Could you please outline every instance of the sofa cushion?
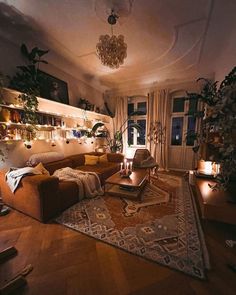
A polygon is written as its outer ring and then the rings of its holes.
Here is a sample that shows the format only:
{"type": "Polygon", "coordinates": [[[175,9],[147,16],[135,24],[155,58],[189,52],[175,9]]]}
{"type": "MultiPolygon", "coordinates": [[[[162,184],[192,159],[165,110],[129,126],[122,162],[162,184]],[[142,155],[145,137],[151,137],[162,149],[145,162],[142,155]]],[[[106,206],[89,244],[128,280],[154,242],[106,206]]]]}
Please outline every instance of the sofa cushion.
{"type": "Polygon", "coordinates": [[[90,155],[85,155],[85,161],[84,165],[94,165],[98,164],[99,157],[98,156],[90,155]]]}
{"type": "Polygon", "coordinates": [[[119,153],[108,153],[107,156],[109,162],[120,163],[124,161],[124,155],[119,153]]]}
{"type": "Polygon", "coordinates": [[[72,167],[72,162],[69,158],[65,158],[67,159],[62,160],[49,163],[47,163],[44,165],[47,170],[49,171],[50,175],[52,175],[56,170],[67,167],[72,167]]]}
{"type": "Polygon", "coordinates": [[[103,154],[105,155],[99,156],[98,162],[101,163],[107,163],[108,161],[107,154],[103,154]]]}
{"type": "Polygon", "coordinates": [[[36,166],[34,168],[40,171],[41,173],[42,174],[46,175],[50,175],[49,171],[45,168],[41,162],[36,166]]]}
{"type": "Polygon", "coordinates": [[[28,161],[27,160],[27,165],[30,166],[34,166],[40,163],[46,163],[54,161],[58,161],[63,159],[65,158],[63,154],[62,153],[54,152],[45,152],[43,153],[39,153],[31,155],[28,161]]]}
{"type": "Polygon", "coordinates": [[[67,158],[70,159],[72,162],[72,168],[76,168],[78,166],[84,165],[85,160],[85,156],[84,155],[86,154],[79,154],[75,155],[72,155],[67,158]]]}

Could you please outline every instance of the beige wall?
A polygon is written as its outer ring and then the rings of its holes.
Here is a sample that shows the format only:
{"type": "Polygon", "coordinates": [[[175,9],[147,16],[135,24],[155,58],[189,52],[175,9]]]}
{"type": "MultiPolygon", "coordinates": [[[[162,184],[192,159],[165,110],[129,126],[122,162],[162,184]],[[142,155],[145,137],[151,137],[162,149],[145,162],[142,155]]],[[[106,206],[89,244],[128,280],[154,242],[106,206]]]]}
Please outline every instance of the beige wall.
{"type": "MultiPolygon", "coordinates": [[[[94,151],[95,148],[99,141],[94,139],[88,139],[81,144],[76,140],[72,139],[68,145],[65,141],[57,140],[55,145],[57,146],[53,147],[50,142],[46,142],[45,140],[41,140],[33,141],[31,149],[27,149],[24,145],[23,141],[13,141],[6,143],[0,143],[0,147],[4,152],[6,156],[5,162],[0,162],[0,168],[11,167],[9,166],[19,167],[24,166],[26,162],[32,154],[51,151],[55,151],[63,153],[66,156],[79,153],[94,151]]],[[[71,106],[65,105],[59,103],[44,99],[38,97],[39,103],[39,110],[62,114],[70,116],[76,116],[76,119],[67,119],[72,125],[76,123],[83,124],[83,110],[71,106]]],[[[110,117],[92,112],[87,112],[86,116],[88,120],[92,120],[94,123],[98,120],[103,121],[108,129],[109,129],[111,125],[111,119],[110,117]]],[[[14,98],[18,96],[18,92],[5,89],[3,93],[6,100],[10,102],[14,102],[14,98]]]]}
{"type": "Polygon", "coordinates": [[[195,82],[196,81],[180,81],[172,82],[168,81],[168,82],[157,83],[148,85],[149,86],[137,87],[132,87],[132,85],[130,85],[129,89],[120,89],[108,91],[106,93],[105,99],[107,102],[113,113],[114,111],[115,113],[116,103],[116,98],[120,96],[146,96],[151,92],[156,90],[165,88],[169,89],[171,93],[180,91],[184,92],[187,91],[198,92],[200,89],[200,84],[195,82]]]}
{"type": "MultiPolygon", "coordinates": [[[[84,98],[88,100],[102,109],[104,106],[103,93],[90,85],[89,82],[87,83],[77,78],[76,74],[74,71],[73,65],[71,65],[69,61],[62,60],[62,58],[54,53],[49,52],[45,58],[49,63],[48,65],[42,64],[40,67],[42,70],[68,83],[69,100],[70,104],[77,107],[79,98],[84,98]],[[58,64],[54,62],[56,58],[58,60],[58,64]]],[[[0,36],[0,72],[6,75],[13,76],[16,72],[16,66],[26,64],[20,53],[20,45],[10,41],[0,36]]]]}
{"type": "MultiPolygon", "coordinates": [[[[76,140],[72,140],[69,144],[58,140],[56,147],[53,147],[48,143],[44,141],[35,141],[31,149],[27,150],[22,142],[15,142],[8,145],[4,143],[0,143],[0,147],[4,150],[7,157],[5,163],[1,162],[0,167],[6,167],[13,166],[17,167],[25,165],[25,163],[29,158],[31,154],[35,153],[51,151],[58,151],[64,153],[65,156],[73,154],[80,153],[87,151],[93,151],[96,145],[89,143],[80,145],[76,140]]],[[[42,66],[42,70],[68,83],[69,96],[71,105],[77,106],[79,97],[87,98],[92,103],[102,108],[104,104],[102,91],[101,92],[87,83],[77,78],[75,74],[73,66],[68,62],[67,67],[62,67],[62,62],[58,56],[58,63],[61,67],[60,68],[50,63],[50,54],[47,59],[50,64],[42,66]],[[71,72],[74,75],[68,73],[70,70],[71,65],[71,72]]],[[[19,51],[19,46],[0,35],[0,70],[3,74],[13,76],[16,70],[16,66],[24,64],[24,62],[19,51]]],[[[82,112],[76,108],[72,109],[68,106],[56,103],[49,100],[45,100],[46,110],[53,112],[55,112],[59,105],[60,113],[64,113],[65,109],[70,114],[76,111],[80,116],[82,112]]],[[[110,127],[110,120],[107,116],[107,124],[106,125],[109,130],[110,127]]],[[[88,118],[94,118],[93,114],[88,112],[87,115],[88,118]]],[[[99,118],[100,114],[96,114],[95,118],[99,118]]],[[[66,61],[64,59],[63,64],[66,65],[66,61]]],[[[55,55],[54,60],[55,62],[55,55]]]]}

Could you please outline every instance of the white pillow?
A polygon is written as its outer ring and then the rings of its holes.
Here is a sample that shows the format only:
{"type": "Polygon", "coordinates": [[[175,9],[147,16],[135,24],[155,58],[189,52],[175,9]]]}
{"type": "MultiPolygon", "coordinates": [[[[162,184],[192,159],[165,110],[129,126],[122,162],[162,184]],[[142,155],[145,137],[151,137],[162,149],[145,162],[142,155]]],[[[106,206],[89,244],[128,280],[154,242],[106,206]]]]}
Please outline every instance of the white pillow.
{"type": "Polygon", "coordinates": [[[31,156],[27,162],[27,166],[34,166],[40,163],[40,162],[45,164],[46,163],[50,162],[57,161],[64,159],[64,154],[57,152],[47,152],[43,153],[39,153],[31,155],[31,156]]]}

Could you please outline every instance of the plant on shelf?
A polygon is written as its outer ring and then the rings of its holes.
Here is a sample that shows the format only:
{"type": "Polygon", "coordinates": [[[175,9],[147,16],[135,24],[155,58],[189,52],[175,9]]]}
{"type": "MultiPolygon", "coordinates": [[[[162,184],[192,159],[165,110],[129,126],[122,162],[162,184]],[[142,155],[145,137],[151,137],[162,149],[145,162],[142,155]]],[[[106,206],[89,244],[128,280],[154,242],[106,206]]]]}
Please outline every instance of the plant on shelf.
{"type": "Polygon", "coordinates": [[[0,104],[4,103],[3,102],[3,88],[6,86],[7,82],[7,78],[4,74],[3,75],[1,71],[0,74],[0,104]]]}
{"type": "Polygon", "coordinates": [[[10,80],[9,86],[14,89],[23,92],[18,97],[23,106],[25,114],[25,123],[33,124],[37,124],[37,119],[36,112],[38,108],[38,102],[37,98],[40,94],[40,83],[43,79],[39,71],[39,65],[42,63],[47,64],[48,62],[41,58],[50,51],[48,50],[42,50],[35,46],[30,52],[25,44],[21,44],[21,53],[26,60],[28,64],[20,66],[17,66],[18,72],[10,80]]]}
{"type": "Polygon", "coordinates": [[[220,172],[216,178],[217,184],[211,188],[216,189],[224,189],[228,188],[230,179],[236,174],[236,68],[235,66],[218,87],[218,82],[213,82],[204,78],[197,79],[199,81],[203,81],[204,83],[201,93],[188,93],[188,99],[194,99],[202,101],[205,105],[205,109],[204,112],[197,112],[189,115],[202,118],[202,124],[200,129],[200,133],[193,132],[186,136],[191,136],[198,143],[192,148],[196,153],[204,143],[209,148],[211,148],[214,152],[209,156],[209,160],[216,162],[220,164],[220,172]]]}

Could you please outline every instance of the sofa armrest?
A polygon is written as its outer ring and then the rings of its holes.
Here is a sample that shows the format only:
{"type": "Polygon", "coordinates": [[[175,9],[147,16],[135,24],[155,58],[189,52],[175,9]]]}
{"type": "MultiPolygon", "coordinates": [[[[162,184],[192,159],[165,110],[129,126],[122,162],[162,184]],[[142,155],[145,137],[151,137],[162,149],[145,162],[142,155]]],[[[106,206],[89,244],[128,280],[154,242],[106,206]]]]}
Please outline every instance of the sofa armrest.
{"type": "Polygon", "coordinates": [[[14,194],[12,193],[5,180],[5,172],[0,172],[1,195],[4,202],[10,206],[22,212],[43,222],[44,222],[56,215],[60,212],[60,203],[58,197],[59,179],[55,177],[51,176],[43,175],[38,175],[26,176],[22,179],[20,184],[14,194]]]}

